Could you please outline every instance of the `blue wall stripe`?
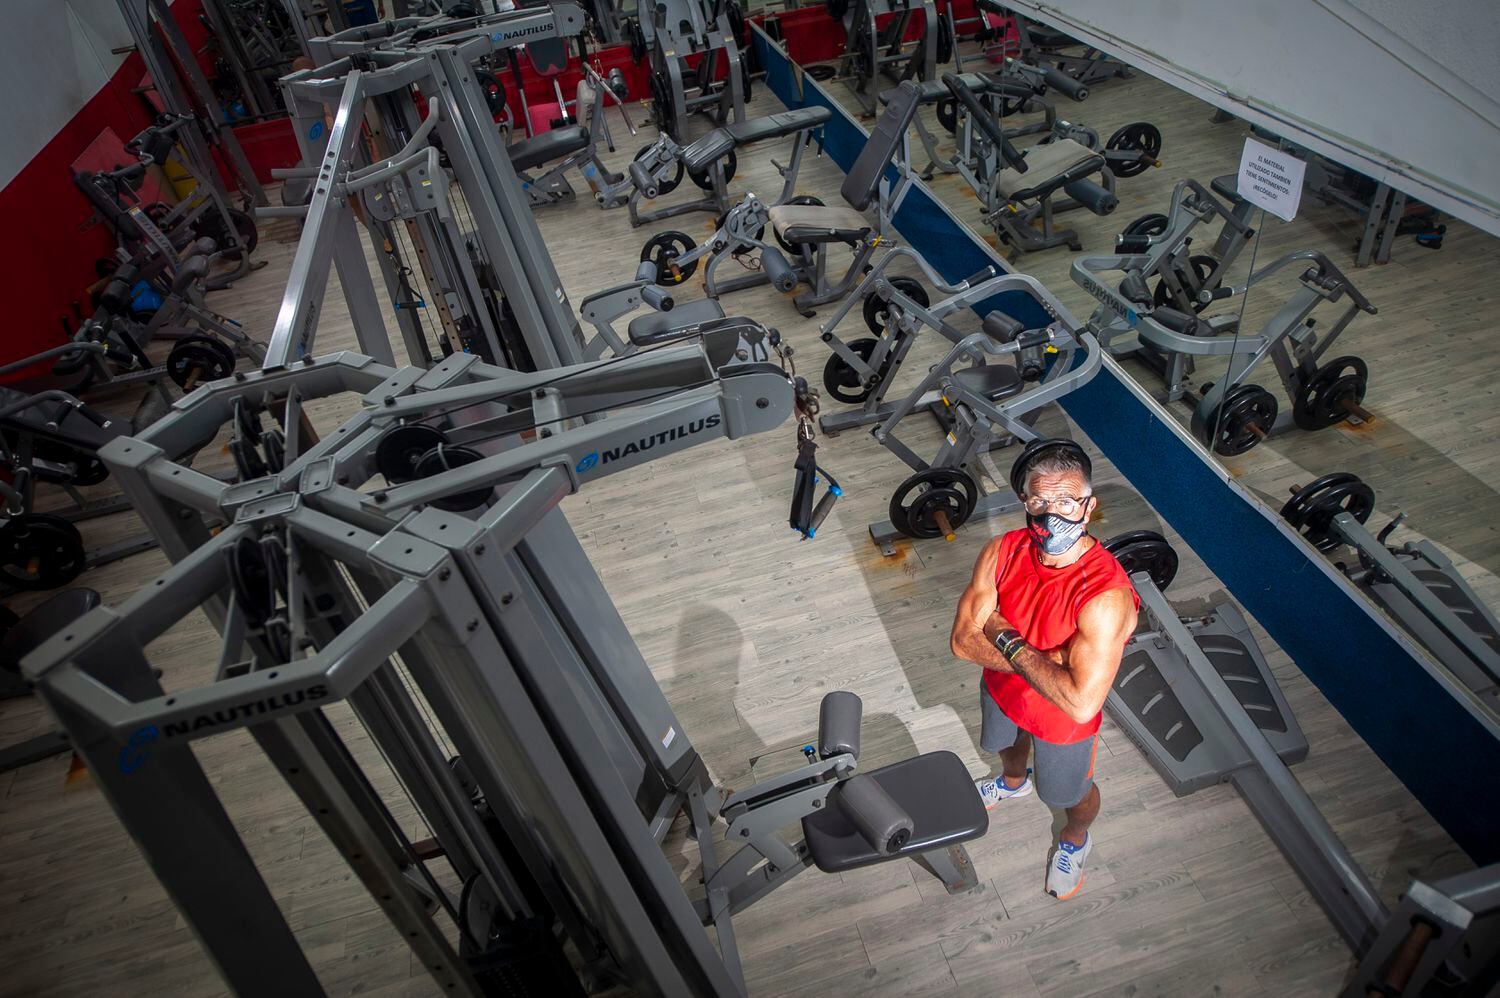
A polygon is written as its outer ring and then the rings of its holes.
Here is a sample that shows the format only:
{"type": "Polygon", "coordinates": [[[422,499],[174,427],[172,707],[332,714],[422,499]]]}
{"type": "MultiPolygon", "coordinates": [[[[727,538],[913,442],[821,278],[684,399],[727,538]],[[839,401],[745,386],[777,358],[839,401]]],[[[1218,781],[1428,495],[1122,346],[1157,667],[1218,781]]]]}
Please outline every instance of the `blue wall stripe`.
{"type": "MultiPolygon", "coordinates": [[[[1458,844],[1479,864],[1500,861],[1500,793],[1494,792],[1500,770],[1500,725],[1454,691],[1454,682],[1434,669],[1341,575],[1295,535],[1274,512],[1237,484],[1165,414],[1109,361],[1094,380],[1061,401],[1067,413],[1151,505],[1189,545],[1458,844]]],[[[998,262],[993,250],[955,219],[919,181],[894,220],[903,238],[950,282],[998,262]]],[[[770,88],[789,107],[822,105],[834,112],[825,132],[827,153],[846,171],[867,139],[865,131],[810,78],[803,76],[801,95],[786,56],[756,27],[753,39],[770,88]]],[[[975,309],[1005,308],[1024,321],[1041,320],[1028,297],[998,296],[975,309]]]]}

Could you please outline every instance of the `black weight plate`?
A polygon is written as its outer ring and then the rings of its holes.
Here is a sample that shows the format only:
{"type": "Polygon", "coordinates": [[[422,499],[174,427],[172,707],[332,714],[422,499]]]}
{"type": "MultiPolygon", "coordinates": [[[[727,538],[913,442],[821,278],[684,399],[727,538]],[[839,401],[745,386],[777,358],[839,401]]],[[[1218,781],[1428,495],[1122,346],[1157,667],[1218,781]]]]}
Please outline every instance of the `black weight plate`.
{"type": "Polygon", "coordinates": [[[1349,473],[1334,473],[1320,478],[1309,485],[1297,490],[1281,511],[1281,515],[1320,551],[1327,551],[1337,547],[1342,542],[1333,530],[1333,517],[1340,512],[1346,512],[1363,524],[1373,511],[1375,502],[1373,490],[1356,476],[1349,473]]]}
{"type": "Polygon", "coordinates": [[[1200,415],[1201,406],[1194,414],[1194,428],[1202,441],[1222,456],[1236,456],[1246,452],[1258,444],[1272,430],[1279,408],[1276,397],[1258,385],[1241,384],[1227,392],[1218,406],[1203,419],[1200,415]],[[1257,434],[1251,427],[1257,427],[1261,432],[1257,434]]]}
{"type": "Polygon", "coordinates": [[[86,554],[81,536],[76,526],[61,517],[45,514],[32,513],[13,517],[0,524],[0,581],[20,590],[35,591],[54,589],[72,582],[86,568],[86,554]]]}
{"type": "MultiPolygon", "coordinates": [[[[795,256],[800,256],[804,247],[812,246],[814,244],[791,243],[782,237],[779,232],[775,232],[776,240],[785,251],[795,256]]],[[[800,195],[790,199],[786,204],[790,206],[824,206],[824,202],[815,196],[805,195],[800,195]]]]}
{"type": "Polygon", "coordinates": [[[935,107],[935,112],[938,123],[950,134],[956,133],[957,127],[957,102],[955,98],[947,97],[938,101],[935,107]]]}
{"type": "MultiPolygon", "coordinates": [[[[415,478],[424,479],[480,461],[483,456],[478,452],[464,446],[437,446],[419,459],[414,469],[415,478]]],[[[431,501],[431,505],[442,510],[458,512],[474,509],[484,504],[493,492],[492,487],[487,486],[459,493],[431,501]]]]}
{"type": "Polygon", "coordinates": [[[167,372],[172,381],[181,388],[186,388],[191,378],[196,385],[230,376],[235,369],[235,356],[229,347],[213,337],[195,334],[180,339],[173,346],[167,358],[167,372]]]}
{"type": "MultiPolygon", "coordinates": [[[[692,182],[701,189],[707,191],[713,191],[713,183],[710,169],[700,173],[689,171],[688,175],[692,182]]],[[[726,184],[733,179],[737,165],[737,157],[731,148],[724,157],[724,177],[726,184]]]]}
{"type": "MultiPolygon", "coordinates": [[[[1180,275],[1179,282],[1191,298],[1190,306],[1194,313],[1201,313],[1209,303],[1198,300],[1197,293],[1203,290],[1212,290],[1207,283],[1219,264],[1216,258],[1203,254],[1195,254],[1190,256],[1187,264],[1191,271],[1180,275]]],[[[1158,278],[1153,294],[1154,304],[1159,307],[1163,306],[1178,307],[1173,301],[1170,288],[1164,278],[1158,278]]]]}
{"type": "Polygon", "coordinates": [[[684,283],[696,272],[698,261],[694,259],[682,268],[674,262],[695,248],[696,244],[687,234],[674,230],[657,234],[647,241],[643,247],[639,259],[643,262],[649,260],[656,264],[657,272],[655,283],[661,286],[675,286],[684,283]]]}
{"type": "Polygon", "coordinates": [[[1162,146],[1162,135],[1157,127],[1147,122],[1135,122],[1119,128],[1106,143],[1106,150],[1115,151],[1145,153],[1145,159],[1131,160],[1123,162],[1111,162],[1110,169],[1117,178],[1129,178],[1145,172],[1159,156],[1162,146]]]}
{"type": "MultiPolygon", "coordinates": [[[[657,189],[658,196],[662,196],[676,189],[682,181],[684,174],[683,162],[679,159],[674,161],[675,171],[672,176],[659,181],[657,189]]],[[[637,161],[645,157],[651,150],[653,146],[646,146],[639,150],[633,158],[637,161]]]]}
{"type": "MultiPolygon", "coordinates": [[[[859,373],[837,354],[832,354],[826,363],[823,374],[824,387],[834,399],[851,404],[859,404],[867,399],[874,387],[863,385],[859,373]]],[[[867,363],[874,352],[877,341],[872,338],[862,338],[848,343],[849,349],[867,363]]]]}
{"type": "Polygon", "coordinates": [[[1119,535],[1105,542],[1105,549],[1115,556],[1128,575],[1144,571],[1160,591],[1165,591],[1174,579],[1179,566],[1179,559],[1169,542],[1158,532],[1146,530],[1138,530],[1119,535]]]}
{"type": "Polygon", "coordinates": [[[1167,215],[1159,213],[1148,213],[1133,220],[1121,231],[1121,235],[1154,237],[1163,233],[1168,229],[1169,219],[1167,215]]]}
{"type": "Polygon", "coordinates": [[[935,520],[935,512],[940,509],[946,512],[952,528],[957,529],[971,516],[978,501],[978,486],[967,473],[958,468],[929,468],[906,478],[893,495],[888,510],[890,521],[899,532],[909,537],[928,538],[940,536],[941,532],[935,520]],[[930,499],[923,499],[924,494],[935,491],[937,495],[930,499]]]}
{"type": "Polygon", "coordinates": [[[447,436],[440,430],[425,424],[411,423],[392,427],[383,433],[376,446],[375,455],[376,468],[389,484],[400,484],[411,481],[416,477],[415,469],[420,459],[439,445],[447,443],[447,436]]]}
{"type": "MultiPolygon", "coordinates": [[[[878,295],[870,294],[865,299],[862,306],[862,314],[868,329],[877,335],[884,334],[887,316],[887,302],[878,295]]],[[[930,299],[923,285],[915,279],[907,277],[894,277],[889,280],[891,287],[905,295],[924,308],[930,306],[930,299]]]]}
{"type": "Polygon", "coordinates": [[[1368,367],[1362,359],[1352,356],[1341,356],[1320,366],[1297,393],[1293,401],[1293,421],[1300,428],[1311,431],[1326,428],[1348,419],[1351,414],[1344,403],[1360,404],[1365,396],[1368,384],[1368,367]]]}
{"type": "Polygon", "coordinates": [[[252,626],[261,626],[274,611],[276,604],[276,591],[272,582],[273,567],[269,565],[257,537],[245,536],[238,540],[228,553],[230,582],[238,606],[252,626]]]}
{"type": "Polygon", "coordinates": [[[475,77],[485,97],[490,113],[494,116],[499,116],[505,111],[507,101],[505,89],[497,75],[488,71],[475,69],[475,77]]]}

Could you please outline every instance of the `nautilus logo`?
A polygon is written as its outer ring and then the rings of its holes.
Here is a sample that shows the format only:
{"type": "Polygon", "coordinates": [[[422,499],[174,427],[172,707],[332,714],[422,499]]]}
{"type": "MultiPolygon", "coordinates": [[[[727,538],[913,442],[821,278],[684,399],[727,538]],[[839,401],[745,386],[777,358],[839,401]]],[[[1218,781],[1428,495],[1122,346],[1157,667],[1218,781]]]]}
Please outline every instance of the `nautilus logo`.
{"type": "Polygon", "coordinates": [[[600,457],[597,452],[591,452],[576,464],[576,471],[580,473],[586,472],[596,466],[600,457]]]}

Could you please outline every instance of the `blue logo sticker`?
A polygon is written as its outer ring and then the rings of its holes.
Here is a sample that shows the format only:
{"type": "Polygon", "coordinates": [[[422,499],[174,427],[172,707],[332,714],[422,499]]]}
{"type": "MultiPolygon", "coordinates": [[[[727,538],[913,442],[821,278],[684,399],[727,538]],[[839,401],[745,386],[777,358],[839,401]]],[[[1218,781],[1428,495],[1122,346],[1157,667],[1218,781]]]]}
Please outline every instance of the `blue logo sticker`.
{"type": "Polygon", "coordinates": [[[323,120],[318,120],[309,128],[308,133],[309,140],[315,141],[321,138],[325,129],[325,124],[323,120]]]}
{"type": "Polygon", "coordinates": [[[119,767],[122,773],[128,775],[134,772],[150,758],[149,746],[160,737],[156,725],[148,725],[133,733],[119,754],[119,767]]]}
{"type": "Polygon", "coordinates": [[[599,457],[597,452],[592,452],[587,455],[577,464],[576,469],[577,473],[584,473],[595,467],[598,463],[599,457]]]}

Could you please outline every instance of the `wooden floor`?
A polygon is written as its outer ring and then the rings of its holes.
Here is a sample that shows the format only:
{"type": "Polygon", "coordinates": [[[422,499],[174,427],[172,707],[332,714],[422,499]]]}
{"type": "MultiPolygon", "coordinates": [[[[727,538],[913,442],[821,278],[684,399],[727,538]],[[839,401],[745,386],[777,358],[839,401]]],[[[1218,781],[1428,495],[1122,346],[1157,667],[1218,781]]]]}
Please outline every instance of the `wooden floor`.
{"type": "MultiPolygon", "coordinates": [[[[865,699],[863,766],[874,767],[920,750],[951,749],[979,776],[994,766],[977,748],[979,671],[950,657],[945,634],[975,554],[989,533],[1015,526],[1015,517],[967,527],[955,543],[928,542],[883,559],[865,532],[883,513],[904,468],[862,432],[823,440],[820,456],[849,492],[814,542],[801,542],[785,525],[795,443],[791,425],[753,438],[710,444],[608,479],[565,501],[564,508],[715,780],[734,787],[793,764],[794,749],[812,738],[823,693],[850,688],[865,699]]],[[[1347,950],[1233,790],[1221,786],[1176,800],[1118,729],[1106,720],[1096,772],[1104,799],[1086,885],[1077,899],[1058,903],[1040,889],[1057,818],[1033,797],[999,807],[986,837],[970,846],[984,889],[958,899],[906,862],[835,877],[809,870],[735,921],[752,995],[1329,995],[1351,967],[1347,950]]],[[[1403,242],[1390,265],[1357,276],[1382,313],[1349,335],[1372,365],[1375,427],[1270,441],[1234,470],[1273,496],[1290,482],[1342,467],[1376,484],[1386,509],[1409,508],[1413,526],[1442,543],[1494,595],[1496,420],[1488,405],[1497,349],[1479,333],[1493,313],[1494,242],[1450,224],[1449,247],[1433,254],[1403,242]]],[[[0,778],[0,995],[217,994],[217,975],[86,774],[71,778],[65,756],[0,778]]],[[[195,745],[330,994],[429,995],[431,985],[324,837],[241,732],[195,745]]],[[[1389,901],[1415,876],[1450,873],[1470,863],[1258,626],[1255,630],[1312,745],[1296,774],[1389,901]]],[[[1106,247],[1118,221],[1161,207],[1175,177],[1228,171],[1240,131],[1207,123],[1208,109],[1145,79],[1099,86],[1077,115],[1098,129],[1149,116],[1167,132],[1167,166],[1123,187],[1120,213],[1084,234],[1088,248],[1106,247]]],[[[537,214],[571,299],[632,277],[646,232],[677,227],[701,239],[711,225],[705,214],[631,231],[625,211],[602,212],[587,199],[537,214]]],[[[264,269],[212,299],[262,337],[271,328],[296,231],[281,222],[262,233],[264,269]]],[[[798,348],[799,369],[816,382],[826,357],[815,326],[764,288],[726,297],[724,305],[775,326],[798,348]]],[[[213,666],[201,617],[152,646],[169,686],[191,684],[213,666]]],[[[1099,463],[1100,535],[1162,524],[1106,462],[1099,463]]],[[[117,603],[164,567],[154,552],[88,574],[81,580],[117,603]]],[[[409,808],[346,712],[334,708],[341,732],[410,831],[418,831],[409,808]]],[[[1183,568],[1170,594],[1178,602],[1225,599],[1221,585],[1182,547],[1183,568]]],[[[32,701],[0,703],[0,741],[45,731],[47,720],[32,701]]],[[[1021,260],[1067,302],[1084,303],[1065,278],[1066,249],[1021,260]]],[[[328,297],[317,352],[354,343],[336,282],[328,297]]],[[[780,188],[768,161],[780,148],[741,156],[736,191],[780,188]]],[[[826,158],[809,163],[799,189],[833,202],[842,175],[826,158]]],[[[1346,254],[1351,225],[1311,212],[1314,242],[1346,254]]],[[[678,830],[666,847],[686,880],[691,847],[678,830]]],[[[1276,228],[1261,248],[1301,245],[1293,227],[1276,228]]],[[[908,366],[913,378],[941,349],[927,341],[908,366]]],[[[619,167],[650,137],[649,130],[607,158],[619,167]]],[[[100,540],[131,528],[121,517],[90,530],[100,540]]],[[[1055,408],[1042,419],[1047,430],[1073,432],[1055,408]]],[[[765,114],[780,107],[762,88],[752,110],[765,114]]],[[[347,404],[321,410],[318,425],[332,426],[347,404]]]]}

